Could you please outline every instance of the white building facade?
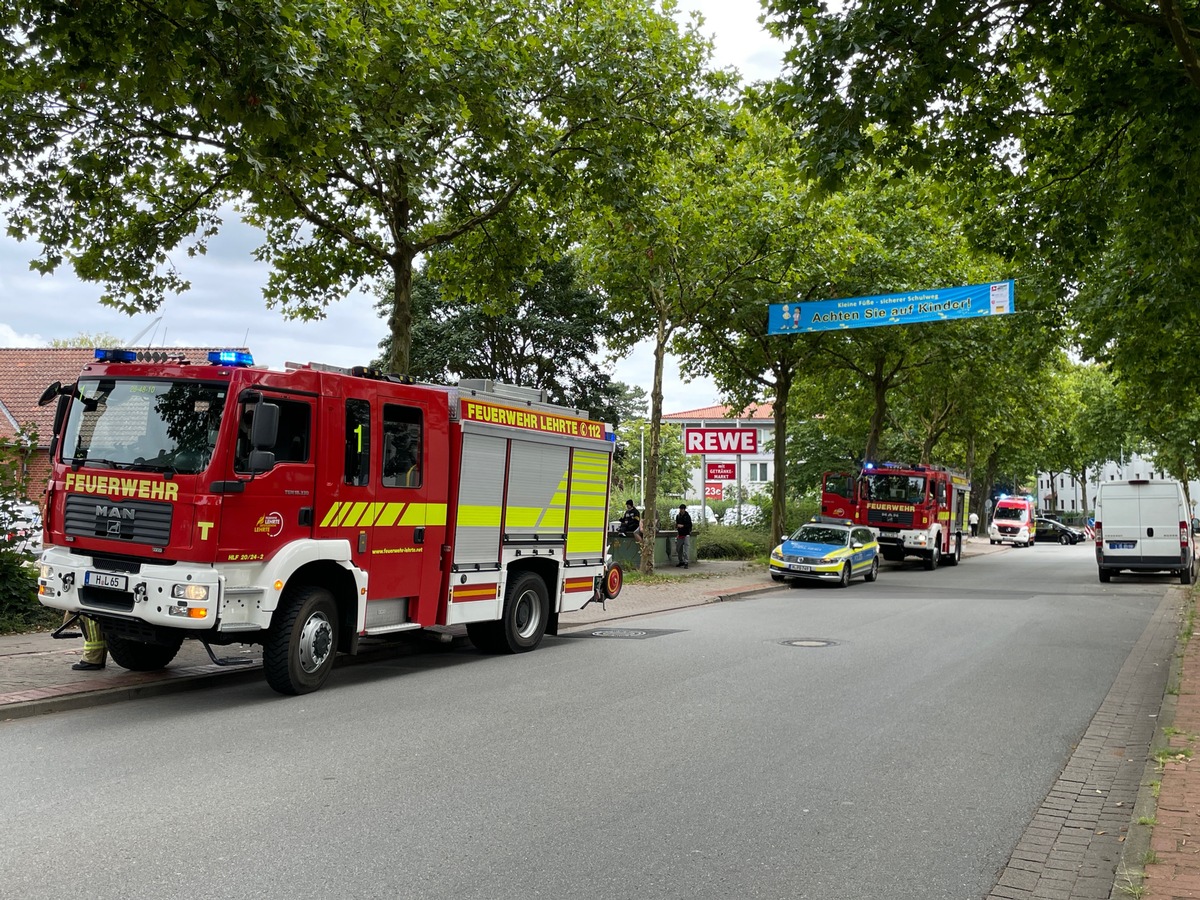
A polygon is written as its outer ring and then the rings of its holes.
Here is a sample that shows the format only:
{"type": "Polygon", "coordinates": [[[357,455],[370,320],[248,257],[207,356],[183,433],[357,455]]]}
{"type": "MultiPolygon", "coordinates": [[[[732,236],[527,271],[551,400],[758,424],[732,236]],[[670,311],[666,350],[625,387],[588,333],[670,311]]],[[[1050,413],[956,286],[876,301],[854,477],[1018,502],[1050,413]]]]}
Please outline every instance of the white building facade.
{"type": "MultiPolygon", "coordinates": [[[[1136,479],[1175,481],[1170,474],[1155,467],[1153,463],[1136,453],[1122,462],[1108,462],[1096,470],[1089,470],[1087,484],[1082,484],[1066,473],[1038,473],[1037,501],[1039,509],[1046,512],[1063,513],[1090,513],[1094,506],[1099,484],[1105,481],[1122,481],[1136,479]]],[[[1195,516],[1200,498],[1200,481],[1193,480],[1184,485],[1195,516]]]]}
{"type": "Polygon", "coordinates": [[[757,431],[757,453],[733,454],[702,454],[700,467],[691,473],[688,500],[693,503],[720,501],[747,502],[750,497],[770,492],[774,473],[773,451],[767,449],[774,439],[773,407],[768,402],[742,410],[740,415],[729,407],[716,406],[663,415],[663,421],[685,428],[728,428],[753,429],[757,431]]]}

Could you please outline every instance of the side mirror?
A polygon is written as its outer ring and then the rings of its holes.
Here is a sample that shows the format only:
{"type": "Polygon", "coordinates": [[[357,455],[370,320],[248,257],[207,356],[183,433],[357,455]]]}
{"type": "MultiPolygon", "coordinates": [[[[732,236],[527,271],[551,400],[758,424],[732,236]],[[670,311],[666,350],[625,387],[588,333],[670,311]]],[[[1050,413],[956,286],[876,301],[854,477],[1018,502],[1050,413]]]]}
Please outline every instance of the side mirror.
{"type": "Polygon", "coordinates": [[[278,436],[278,428],[280,408],[277,404],[262,402],[255,405],[250,437],[251,444],[254,449],[260,451],[274,447],[278,436]]]}
{"type": "Polygon", "coordinates": [[[55,381],[44,390],[36,404],[40,407],[47,405],[59,395],[62,391],[62,387],[61,382],[55,381]]]}

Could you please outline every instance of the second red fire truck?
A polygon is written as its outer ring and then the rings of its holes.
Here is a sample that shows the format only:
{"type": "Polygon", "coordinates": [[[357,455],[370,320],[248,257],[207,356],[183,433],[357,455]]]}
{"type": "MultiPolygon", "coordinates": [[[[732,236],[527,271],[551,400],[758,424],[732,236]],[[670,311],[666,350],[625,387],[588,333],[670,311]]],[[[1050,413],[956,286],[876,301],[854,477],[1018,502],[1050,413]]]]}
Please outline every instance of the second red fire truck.
{"type": "Polygon", "coordinates": [[[970,485],[966,477],[943,467],[888,463],[876,465],[867,464],[857,473],[826,473],[823,477],[821,515],[850,520],[876,529],[881,553],[885,560],[898,562],[909,556],[920,557],[926,569],[934,569],[940,564],[956,565],[961,558],[964,535],[970,534],[967,523],[970,485]]]}
{"type": "Polygon", "coordinates": [[[74,384],[48,387],[42,402],[57,402],[38,592],[43,605],[87,614],[101,623],[113,661],[134,671],[162,668],[173,659],[185,638],[211,645],[262,643],[265,678],[280,693],[303,694],[325,682],[338,652],[355,653],[363,639],[432,627],[464,625],[471,642],[487,652],[523,652],[537,647],[545,633],[557,633],[558,616],[619,591],[620,571],[605,569],[607,506],[613,444],[611,429],[580,412],[547,403],[538,391],[478,382],[433,387],[363,369],[348,370],[311,364],[275,371],[254,367],[247,353],[215,353],[197,364],[124,350],[102,350],[74,384]]]}

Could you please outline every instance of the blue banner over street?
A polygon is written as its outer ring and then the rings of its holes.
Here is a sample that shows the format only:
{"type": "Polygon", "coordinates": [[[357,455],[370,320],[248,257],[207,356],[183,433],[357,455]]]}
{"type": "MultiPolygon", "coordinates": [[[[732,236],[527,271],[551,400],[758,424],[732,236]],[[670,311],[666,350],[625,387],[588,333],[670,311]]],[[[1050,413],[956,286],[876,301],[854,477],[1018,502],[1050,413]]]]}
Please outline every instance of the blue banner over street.
{"type": "Polygon", "coordinates": [[[1009,314],[1014,311],[1014,282],[1010,280],[997,283],[920,291],[905,293],[788,304],[772,304],[769,309],[768,334],[800,333],[941,321],[1009,314]]]}

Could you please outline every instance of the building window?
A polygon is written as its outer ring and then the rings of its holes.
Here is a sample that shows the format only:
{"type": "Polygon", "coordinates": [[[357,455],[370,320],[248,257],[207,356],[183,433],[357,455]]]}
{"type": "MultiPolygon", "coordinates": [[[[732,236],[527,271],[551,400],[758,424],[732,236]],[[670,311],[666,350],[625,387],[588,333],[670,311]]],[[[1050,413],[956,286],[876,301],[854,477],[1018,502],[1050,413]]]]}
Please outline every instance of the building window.
{"type": "Polygon", "coordinates": [[[749,478],[751,482],[762,482],[764,483],[768,481],[768,464],[764,462],[762,463],[750,463],[750,474],[749,478]]]}

